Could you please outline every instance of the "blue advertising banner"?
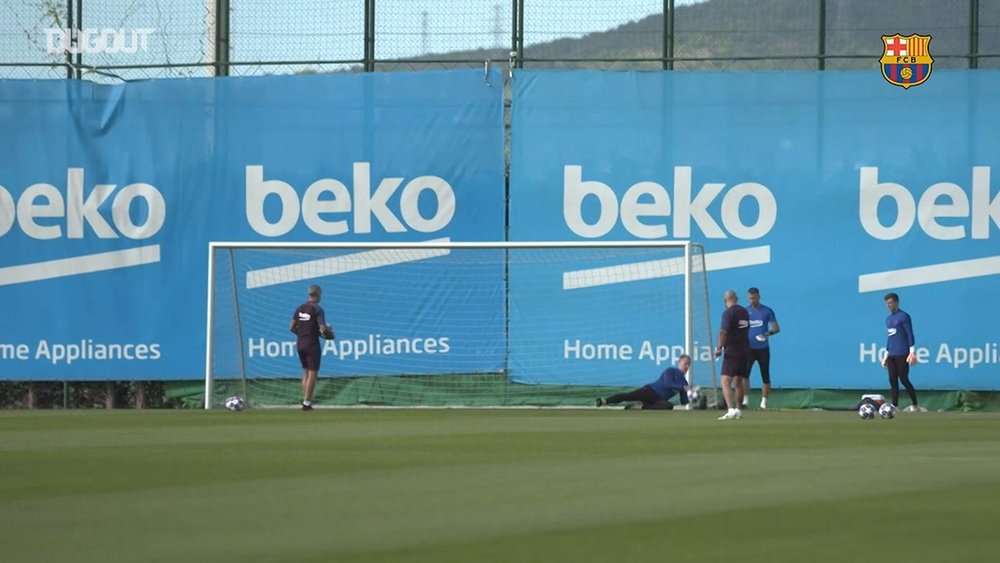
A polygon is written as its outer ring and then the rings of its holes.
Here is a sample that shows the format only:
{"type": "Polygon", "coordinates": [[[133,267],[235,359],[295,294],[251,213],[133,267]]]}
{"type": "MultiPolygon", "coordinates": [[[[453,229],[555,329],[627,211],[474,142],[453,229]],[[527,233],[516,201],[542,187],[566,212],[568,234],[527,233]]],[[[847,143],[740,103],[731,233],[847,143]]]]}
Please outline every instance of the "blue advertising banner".
{"type": "MultiPolygon", "coordinates": [[[[83,81],[0,81],[0,116],[4,140],[0,163],[0,379],[109,380],[196,379],[204,376],[208,241],[368,241],[501,240],[504,232],[504,168],[502,90],[498,74],[464,71],[153,81],[109,86],[83,81]]],[[[272,318],[287,341],[287,322],[311,280],[297,278],[286,298],[258,314],[272,318]]],[[[341,373],[398,373],[397,366],[374,354],[341,373]]],[[[368,315],[390,317],[396,304],[391,295],[371,290],[368,315]]],[[[502,346],[502,325],[490,317],[476,336],[478,345],[502,346]]],[[[462,349],[462,333],[442,333],[455,307],[445,307],[434,325],[436,338],[449,337],[451,349],[462,349]]],[[[339,324],[332,310],[330,319],[344,338],[367,341],[366,327],[339,324]]],[[[498,369],[502,353],[480,355],[479,369],[498,369]]],[[[297,357],[288,357],[286,366],[268,375],[298,375],[297,357]]],[[[502,292],[493,294],[497,306],[477,308],[491,315],[502,309],[502,292]]],[[[400,326],[401,338],[416,331],[410,326],[400,326]]],[[[248,343],[267,334],[245,334],[248,343]]],[[[428,283],[424,297],[438,291],[428,283]]],[[[328,295],[327,306],[335,311],[336,302],[328,295]]],[[[395,276],[390,265],[381,275],[395,276]]]]}
{"type": "MultiPolygon", "coordinates": [[[[775,310],[782,332],[771,339],[772,384],[779,387],[884,388],[886,375],[880,364],[887,337],[885,293],[898,292],[901,308],[912,316],[917,360],[910,375],[918,388],[1000,389],[1000,301],[992,298],[1000,284],[1000,184],[993,169],[1000,164],[1000,72],[937,72],[925,84],[905,90],[891,86],[873,72],[675,73],[521,71],[514,79],[510,204],[511,240],[694,240],[706,246],[713,339],[718,328],[724,290],[733,288],[746,306],[748,287],[760,287],[761,301],[775,310]]],[[[587,288],[593,315],[613,327],[628,322],[644,326],[630,336],[601,332],[599,324],[537,342],[544,319],[511,309],[511,362],[513,379],[533,383],[643,384],[654,379],[663,366],[652,358],[581,357],[578,341],[637,350],[643,340],[677,340],[684,336],[676,321],[645,313],[641,300],[626,301],[629,291],[643,291],[649,280],[587,288]],[[550,369],[541,374],[529,368],[541,353],[550,369]],[[530,348],[518,335],[531,335],[531,360],[518,352],[530,348]]],[[[538,271],[538,276],[560,284],[562,273],[538,271]]],[[[578,299],[576,289],[563,291],[563,304],[578,299]]],[[[511,304],[531,299],[512,288],[511,304]]],[[[695,352],[708,355],[712,346],[701,343],[695,352]]],[[[559,309],[557,296],[547,306],[559,309]]]]}

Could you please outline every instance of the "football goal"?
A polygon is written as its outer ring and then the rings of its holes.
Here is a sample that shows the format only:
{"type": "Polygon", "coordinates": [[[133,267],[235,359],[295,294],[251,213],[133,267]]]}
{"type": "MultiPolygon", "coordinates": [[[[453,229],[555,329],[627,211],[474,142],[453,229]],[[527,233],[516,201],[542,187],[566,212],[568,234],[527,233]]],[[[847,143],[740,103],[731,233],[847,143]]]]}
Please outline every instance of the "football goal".
{"type": "Polygon", "coordinates": [[[560,406],[593,405],[595,397],[650,383],[683,354],[693,356],[688,381],[714,397],[716,383],[704,250],[699,244],[688,242],[454,242],[444,239],[420,243],[310,243],[212,242],[209,246],[205,408],[220,406],[229,395],[242,395],[251,406],[289,406],[301,402],[301,367],[296,336],[289,329],[294,310],[307,299],[307,289],[312,283],[323,287],[321,306],[337,338],[321,341],[322,357],[314,400],[317,406],[381,405],[390,406],[560,406]]]}

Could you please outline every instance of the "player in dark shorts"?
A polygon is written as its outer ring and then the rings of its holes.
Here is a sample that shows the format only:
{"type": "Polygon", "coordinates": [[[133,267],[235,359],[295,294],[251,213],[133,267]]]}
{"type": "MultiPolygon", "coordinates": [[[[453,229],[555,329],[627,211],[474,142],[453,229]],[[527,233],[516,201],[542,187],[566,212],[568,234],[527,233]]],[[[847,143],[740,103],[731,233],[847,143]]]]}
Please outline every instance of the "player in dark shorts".
{"type": "Polygon", "coordinates": [[[748,339],[749,325],[749,314],[738,302],[738,295],[731,289],[726,291],[724,298],[726,309],[722,314],[718,344],[715,355],[724,357],[721,372],[721,381],[723,393],[727,406],[727,413],[718,419],[722,420],[742,418],[739,406],[742,402],[743,388],[741,378],[748,377],[748,367],[749,345],[748,339]]]}
{"type": "Polygon", "coordinates": [[[679,394],[679,399],[682,405],[688,405],[687,387],[688,383],[685,376],[691,364],[691,357],[685,354],[680,356],[676,367],[667,368],[656,381],[629,392],[613,395],[607,398],[598,398],[595,405],[599,407],[609,404],[615,404],[623,402],[640,402],[642,409],[665,410],[672,410],[674,405],[669,401],[675,394],[679,394]]]}
{"type": "Polygon", "coordinates": [[[333,329],[325,322],[325,312],[319,304],[322,294],[321,288],[316,285],[310,285],[308,291],[308,301],[299,306],[294,313],[288,330],[297,335],[297,349],[303,371],[302,382],[303,395],[302,410],[312,410],[312,397],[322,357],[321,336],[330,339],[334,338],[333,329]]]}
{"type": "Polygon", "coordinates": [[[883,297],[890,313],[887,317],[885,323],[888,335],[886,347],[887,355],[883,360],[883,367],[887,367],[889,378],[892,404],[898,407],[899,393],[899,383],[903,384],[911,400],[911,406],[907,407],[907,411],[915,412],[927,410],[918,406],[916,392],[909,378],[909,366],[917,362],[915,354],[915,340],[910,316],[898,307],[899,299],[897,293],[889,293],[883,297]]]}

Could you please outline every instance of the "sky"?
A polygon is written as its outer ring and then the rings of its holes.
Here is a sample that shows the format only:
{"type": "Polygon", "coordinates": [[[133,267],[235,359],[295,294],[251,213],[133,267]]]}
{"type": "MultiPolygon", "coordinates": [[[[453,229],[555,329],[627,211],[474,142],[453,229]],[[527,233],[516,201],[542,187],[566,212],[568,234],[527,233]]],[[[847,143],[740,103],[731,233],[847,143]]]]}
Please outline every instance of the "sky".
{"type": "MultiPolygon", "coordinates": [[[[363,58],[363,0],[231,0],[231,61],[358,60],[363,58]]],[[[377,0],[376,5],[376,59],[393,59],[468,49],[509,46],[512,26],[511,0],[377,0]]],[[[108,65],[210,62],[212,46],[209,23],[215,0],[85,0],[83,28],[108,28],[125,30],[130,45],[132,30],[150,29],[147,52],[125,53],[84,53],[84,64],[108,65]]],[[[605,30],[662,12],[663,0],[525,0],[525,41],[528,45],[605,30]]],[[[44,28],[57,27],[51,17],[44,16],[46,3],[64,8],[66,0],[0,0],[0,62],[49,62],[61,58],[46,53],[47,39],[44,28]]],[[[0,77],[64,77],[64,70],[0,68],[0,77]]],[[[206,70],[190,69],[176,71],[175,75],[206,75],[206,70]]],[[[265,72],[267,68],[244,68],[243,74],[265,72]]],[[[705,0],[675,0],[678,5],[697,3],[705,0]]]]}

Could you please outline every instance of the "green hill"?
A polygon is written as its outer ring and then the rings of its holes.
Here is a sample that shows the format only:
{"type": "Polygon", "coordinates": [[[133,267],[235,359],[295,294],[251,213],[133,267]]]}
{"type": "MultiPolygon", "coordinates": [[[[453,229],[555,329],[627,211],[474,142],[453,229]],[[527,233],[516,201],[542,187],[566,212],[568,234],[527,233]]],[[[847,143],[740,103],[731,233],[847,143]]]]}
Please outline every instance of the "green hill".
{"type": "MultiPolygon", "coordinates": [[[[754,60],[696,60],[678,61],[674,68],[692,70],[780,69],[816,69],[819,46],[819,2],[799,0],[709,0],[702,3],[677,7],[674,14],[674,54],[678,59],[717,59],[758,58],[754,60]]],[[[827,69],[875,68],[882,51],[881,34],[932,34],[931,50],[938,68],[966,68],[969,60],[962,56],[969,52],[969,9],[967,0],[847,0],[827,3],[826,26],[826,54],[856,58],[828,58],[827,69]]],[[[662,69],[663,35],[663,14],[658,14],[604,31],[573,38],[533,42],[531,22],[526,20],[524,59],[526,68],[577,68],[662,69]]],[[[432,54],[405,62],[381,63],[379,69],[446,67],[459,66],[459,61],[508,60],[508,49],[502,48],[432,54]],[[456,63],[430,63],[442,60],[456,63]]],[[[981,0],[979,15],[979,52],[998,55],[980,60],[980,67],[1000,68],[1000,1],[981,0]]],[[[572,33],[572,27],[564,27],[563,32],[572,33]]]]}

